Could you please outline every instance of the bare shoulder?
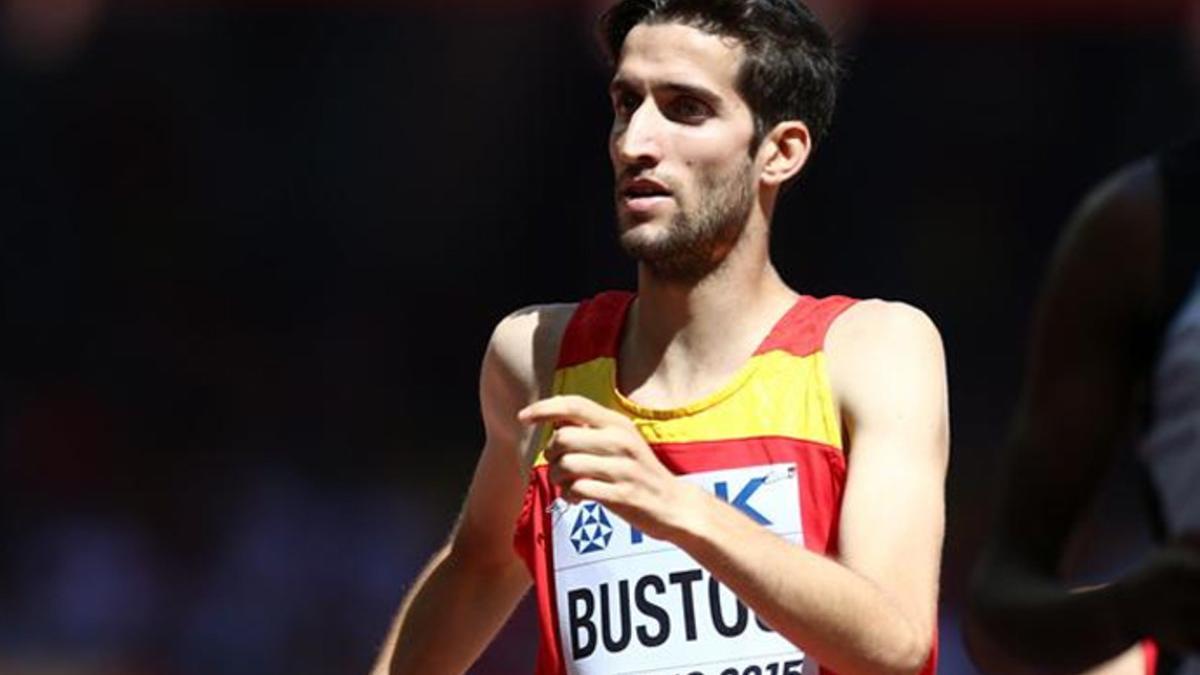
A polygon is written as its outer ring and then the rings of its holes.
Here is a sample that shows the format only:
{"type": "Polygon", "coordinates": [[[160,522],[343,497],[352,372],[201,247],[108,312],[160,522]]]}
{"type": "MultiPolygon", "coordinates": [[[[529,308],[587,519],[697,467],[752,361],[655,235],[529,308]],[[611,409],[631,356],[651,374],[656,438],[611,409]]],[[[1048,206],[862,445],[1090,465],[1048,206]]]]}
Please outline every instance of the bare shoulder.
{"type": "Polygon", "coordinates": [[[1130,243],[1145,233],[1144,224],[1149,217],[1158,215],[1161,205],[1159,173],[1157,162],[1151,157],[1125,166],[1094,187],[1082,201],[1074,214],[1070,228],[1067,233],[1068,241],[1077,241],[1081,235],[1086,235],[1085,240],[1103,239],[1115,243],[1130,243]]]}
{"type": "Polygon", "coordinates": [[[826,337],[825,351],[831,386],[846,425],[852,432],[868,426],[919,425],[944,431],[947,405],[945,359],[941,336],[935,324],[925,312],[905,303],[872,299],[856,303],[835,320],[826,337]]]}
{"type": "Polygon", "coordinates": [[[1076,209],[1059,241],[1041,298],[1042,315],[1081,312],[1085,321],[1070,320],[1093,330],[1097,326],[1122,325],[1142,314],[1153,304],[1159,285],[1163,259],[1162,202],[1157,161],[1146,159],[1123,168],[1095,187],[1076,209]]]}
{"type": "Polygon", "coordinates": [[[548,392],[552,384],[554,369],[563,334],[577,305],[564,303],[534,305],[512,312],[497,324],[490,339],[484,366],[486,370],[493,369],[511,385],[526,391],[531,396],[543,395],[548,392]]]}
{"type": "Polygon", "coordinates": [[[839,367],[857,361],[917,355],[924,353],[940,355],[942,350],[940,333],[932,319],[922,310],[903,302],[869,299],[856,303],[838,316],[830,327],[826,337],[825,349],[833,366],[835,360],[839,367]]]}
{"type": "Polygon", "coordinates": [[[1161,221],[1161,191],[1157,163],[1152,159],[1144,159],[1120,170],[1098,185],[1084,198],[1072,217],[1059,245],[1055,262],[1058,267],[1082,265],[1108,272],[1100,276],[1111,276],[1112,272],[1122,269],[1144,268],[1160,254],[1161,232],[1155,225],[1161,221]]]}
{"type": "Polygon", "coordinates": [[[480,377],[480,405],[489,447],[507,447],[522,458],[522,467],[529,465],[533,445],[531,430],[517,421],[517,412],[524,407],[548,395],[552,389],[555,366],[561,341],[575,308],[573,304],[548,304],[527,307],[512,313],[500,321],[493,331],[483,361],[480,377]]]}

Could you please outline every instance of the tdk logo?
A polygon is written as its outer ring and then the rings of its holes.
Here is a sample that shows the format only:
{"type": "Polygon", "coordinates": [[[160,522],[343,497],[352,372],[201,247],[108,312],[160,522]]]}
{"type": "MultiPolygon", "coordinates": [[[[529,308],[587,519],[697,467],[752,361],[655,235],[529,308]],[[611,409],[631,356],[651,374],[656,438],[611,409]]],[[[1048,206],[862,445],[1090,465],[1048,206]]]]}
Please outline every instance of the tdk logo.
{"type": "Polygon", "coordinates": [[[571,531],[570,540],[577,554],[582,554],[605,550],[608,545],[613,533],[613,528],[603,507],[597,503],[591,502],[583,504],[571,531]]]}

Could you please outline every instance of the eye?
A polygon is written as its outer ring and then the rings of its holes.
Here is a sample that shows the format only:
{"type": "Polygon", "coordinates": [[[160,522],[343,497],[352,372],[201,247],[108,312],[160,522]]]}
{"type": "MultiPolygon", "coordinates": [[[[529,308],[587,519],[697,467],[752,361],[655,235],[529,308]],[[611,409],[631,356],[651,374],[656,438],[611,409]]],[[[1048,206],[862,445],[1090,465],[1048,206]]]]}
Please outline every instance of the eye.
{"type": "Polygon", "coordinates": [[[634,93],[627,91],[615,93],[613,99],[613,109],[615,114],[620,118],[628,119],[638,107],[641,102],[641,97],[634,93]]]}
{"type": "Polygon", "coordinates": [[[672,100],[668,108],[668,113],[670,117],[678,121],[691,124],[700,124],[713,114],[712,108],[702,100],[691,96],[681,96],[672,100]]]}

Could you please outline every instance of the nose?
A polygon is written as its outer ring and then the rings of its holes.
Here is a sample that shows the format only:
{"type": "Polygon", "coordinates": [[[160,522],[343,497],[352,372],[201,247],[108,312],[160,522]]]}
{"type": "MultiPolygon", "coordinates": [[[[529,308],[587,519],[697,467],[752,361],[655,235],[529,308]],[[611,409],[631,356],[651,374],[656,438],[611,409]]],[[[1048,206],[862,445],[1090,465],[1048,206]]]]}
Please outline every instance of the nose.
{"type": "Polygon", "coordinates": [[[653,166],[662,159],[661,133],[664,120],[651,99],[646,99],[626,120],[618,119],[614,120],[612,139],[613,160],[621,165],[653,166]]]}

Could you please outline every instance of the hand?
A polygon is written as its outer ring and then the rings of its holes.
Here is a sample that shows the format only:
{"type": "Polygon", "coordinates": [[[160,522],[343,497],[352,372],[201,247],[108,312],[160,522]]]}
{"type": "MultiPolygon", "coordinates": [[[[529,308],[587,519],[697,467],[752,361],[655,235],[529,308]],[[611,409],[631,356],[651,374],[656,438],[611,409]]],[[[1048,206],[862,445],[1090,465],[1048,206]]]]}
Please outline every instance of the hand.
{"type": "Polygon", "coordinates": [[[679,524],[675,522],[685,510],[676,506],[688,496],[688,485],[679,480],[661,463],[635,426],[627,417],[584,397],[571,395],[548,398],[532,404],[518,413],[518,420],[525,424],[549,423],[556,427],[545,450],[550,480],[562,489],[562,497],[573,504],[585,499],[600,502],[635,527],[656,538],[667,540],[679,524]]]}
{"type": "Polygon", "coordinates": [[[1127,578],[1117,583],[1123,601],[1120,611],[1126,614],[1127,624],[1139,635],[1146,635],[1154,638],[1169,648],[1185,651],[1200,651],[1200,534],[1191,534],[1172,542],[1155,552],[1127,578]]]}

